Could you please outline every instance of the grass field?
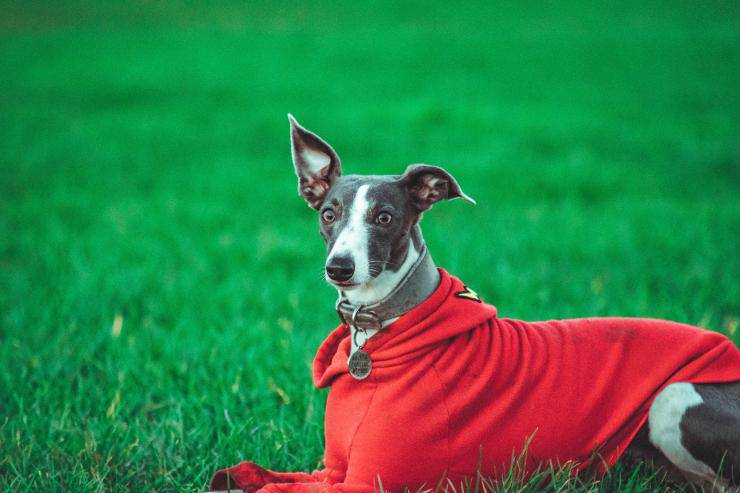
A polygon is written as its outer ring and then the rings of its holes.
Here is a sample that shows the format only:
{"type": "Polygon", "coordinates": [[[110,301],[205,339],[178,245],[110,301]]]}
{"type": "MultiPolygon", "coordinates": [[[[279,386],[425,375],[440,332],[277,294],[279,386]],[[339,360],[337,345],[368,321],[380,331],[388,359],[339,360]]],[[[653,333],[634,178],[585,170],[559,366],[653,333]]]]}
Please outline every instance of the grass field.
{"type": "MultiPolygon", "coordinates": [[[[0,2],[0,367],[0,485],[4,491],[200,491],[216,468],[248,459],[280,471],[316,468],[322,454],[324,393],[312,388],[308,370],[316,347],[335,324],[334,293],[318,276],[324,255],[315,216],[298,197],[289,154],[287,111],[330,141],[342,156],[346,173],[400,173],[410,161],[445,165],[479,204],[443,203],[425,216],[424,233],[437,262],[462,278],[505,316],[528,319],[615,315],[660,317],[696,324],[739,338],[740,293],[740,10],[735,2],[468,3],[454,6],[391,2],[364,7],[342,3],[242,2],[108,2],[0,2]]],[[[580,489],[646,491],[663,487],[646,473],[617,472],[601,483],[580,485],[580,489]]],[[[550,489],[577,490],[566,480],[553,482],[550,489]]]]}

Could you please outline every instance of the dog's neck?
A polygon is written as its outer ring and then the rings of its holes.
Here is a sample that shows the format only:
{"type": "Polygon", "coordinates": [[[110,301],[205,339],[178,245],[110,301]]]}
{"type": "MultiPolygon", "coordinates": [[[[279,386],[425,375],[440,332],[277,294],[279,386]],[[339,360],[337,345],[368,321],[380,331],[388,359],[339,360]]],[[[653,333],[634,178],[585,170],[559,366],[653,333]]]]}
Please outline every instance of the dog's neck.
{"type": "MultiPolygon", "coordinates": [[[[439,284],[440,276],[426,248],[417,224],[413,229],[409,239],[406,255],[396,271],[386,270],[372,281],[347,292],[339,291],[339,301],[344,299],[355,309],[367,307],[377,315],[380,322],[379,328],[359,328],[350,323],[350,356],[360,348],[381,329],[395,321],[401,315],[419,305],[432,294],[439,284]]],[[[346,312],[340,315],[345,322],[349,322],[353,316],[346,312]]],[[[359,313],[353,310],[354,315],[359,313]]]]}
{"type": "Polygon", "coordinates": [[[340,299],[344,299],[354,307],[379,307],[378,313],[391,313],[395,316],[381,318],[383,326],[389,324],[399,316],[427,299],[435,290],[439,282],[439,274],[432,259],[428,253],[421,234],[420,228],[416,224],[410,232],[405,257],[397,262],[400,266],[395,270],[385,270],[375,278],[349,291],[339,291],[340,299]]]}

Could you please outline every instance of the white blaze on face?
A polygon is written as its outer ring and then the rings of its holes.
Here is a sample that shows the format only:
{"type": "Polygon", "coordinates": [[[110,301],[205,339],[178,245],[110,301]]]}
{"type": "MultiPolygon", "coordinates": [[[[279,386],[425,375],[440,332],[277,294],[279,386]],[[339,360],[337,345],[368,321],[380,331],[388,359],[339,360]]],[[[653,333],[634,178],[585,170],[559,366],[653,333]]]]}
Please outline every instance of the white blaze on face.
{"type": "Polygon", "coordinates": [[[358,283],[366,282],[369,278],[369,244],[368,226],[366,220],[370,204],[366,196],[370,185],[361,185],[358,190],[351,205],[347,211],[348,219],[344,227],[340,233],[328,257],[330,259],[335,256],[351,256],[355,266],[355,271],[352,281],[358,283]]]}

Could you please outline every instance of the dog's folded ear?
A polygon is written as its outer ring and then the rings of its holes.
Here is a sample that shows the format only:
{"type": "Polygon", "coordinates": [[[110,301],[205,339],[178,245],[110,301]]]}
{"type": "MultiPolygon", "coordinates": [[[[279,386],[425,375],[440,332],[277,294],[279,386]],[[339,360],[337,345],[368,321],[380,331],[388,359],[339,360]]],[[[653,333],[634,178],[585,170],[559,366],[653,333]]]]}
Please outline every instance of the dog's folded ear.
{"type": "Polygon", "coordinates": [[[439,200],[461,198],[473,204],[477,203],[462,191],[454,177],[441,167],[423,164],[411,164],[400,178],[404,182],[412,200],[420,212],[426,211],[439,200]]]}
{"type": "Polygon", "coordinates": [[[296,174],[299,180],[299,193],[313,209],[319,209],[331,185],[336,178],[341,175],[341,164],[338,156],[331,146],[318,136],[302,127],[291,114],[287,114],[290,122],[290,132],[292,152],[292,158],[296,174]]]}

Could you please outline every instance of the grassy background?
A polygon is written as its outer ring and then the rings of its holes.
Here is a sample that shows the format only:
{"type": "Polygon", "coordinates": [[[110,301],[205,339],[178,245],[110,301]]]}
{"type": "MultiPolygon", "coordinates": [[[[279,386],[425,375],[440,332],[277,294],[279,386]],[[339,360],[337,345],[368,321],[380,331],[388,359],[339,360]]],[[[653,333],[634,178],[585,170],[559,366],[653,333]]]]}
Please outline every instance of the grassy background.
{"type": "Polygon", "coordinates": [[[444,203],[425,216],[425,235],[437,262],[462,278],[507,316],[530,319],[602,315],[652,316],[697,324],[738,337],[740,211],[740,10],[735,2],[536,2],[441,4],[386,2],[364,7],[342,3],[248,2],[79,1],[67,2],[0,2],[0,366],[0,484],[6,491],[198,491],[216,468],[247,458],[279,470],[313,469],[321,458],[324,393],[312,388],[308,370],[315,348],[335,323],[334,293],[318,276],[324,255],[315,217],[297,196],[288,145],[288,110],[336,146],[348,173],[400,173],[410,161],[445,165],[480,204],[444,203]]]}

